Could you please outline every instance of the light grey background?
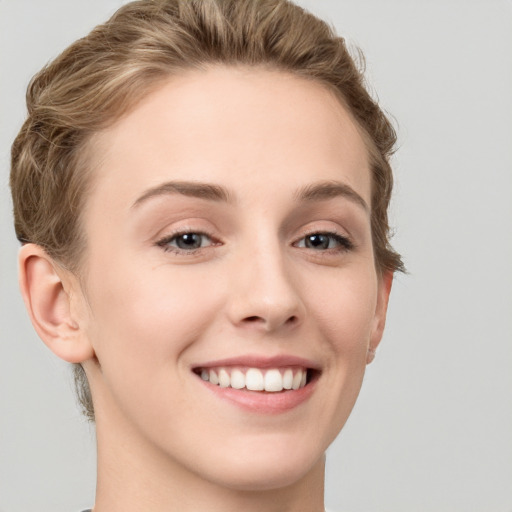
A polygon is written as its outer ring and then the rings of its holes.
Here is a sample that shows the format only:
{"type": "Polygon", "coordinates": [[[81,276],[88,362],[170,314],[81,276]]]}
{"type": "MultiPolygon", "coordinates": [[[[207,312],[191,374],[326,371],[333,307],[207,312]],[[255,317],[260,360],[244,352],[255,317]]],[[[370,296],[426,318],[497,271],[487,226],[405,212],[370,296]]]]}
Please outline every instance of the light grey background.
{"type": "MultiPolygon", "coordinates": [[[[350,420],[328,453],[327,506],[341,512],[512,512],[512,182],[512,4],[510,0],[436,0],[302,0],[302,4],[333,23],[347,40],[362,47],[367,57],[369,79],[384,106],[397,120],[401,148],[394,160],[396,187],[392,218],[396,230],[395,245],[402,252],[411,275],[397,277],[392,294],[387,331],[375,361],[369,368],[361,396],[350,420]]],[[[120,0],[0,0],[0,512],[73,512],[94,504],[94,432],[77,413],[69,370],[46,349],[33,332],[17,289],[16,271],[17,244],[11,224],[11,205],[8,187],[9,147],[24,118],[24,92],[29,79],[43,64],[114,11],[120,0]]]]}

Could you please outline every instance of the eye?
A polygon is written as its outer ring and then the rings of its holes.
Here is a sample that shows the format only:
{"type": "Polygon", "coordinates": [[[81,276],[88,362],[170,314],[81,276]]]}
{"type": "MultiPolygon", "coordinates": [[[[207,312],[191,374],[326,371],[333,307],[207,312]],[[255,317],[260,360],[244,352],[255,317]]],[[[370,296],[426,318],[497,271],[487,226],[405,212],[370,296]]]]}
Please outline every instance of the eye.
{"type": "Polygon", "coordinates": [[[305,248],[320,251],[324,251],[334,249],[345,250],[349,250],[353,248],[353,244],[347,237],[334,233],[326,233],[321,232],[317,233],[312,233],[299,240],[295,245],[300,248],[305,248]]]}
{"type": "Polygon", "coordinates": [[[161,247],[166,251],[183,252],[191,252],[214,244],[211,237],[204,233],[189,231],[191,232],[186,232],[178,233],[168,236],[157,242],[157,245],[161,247]]]}

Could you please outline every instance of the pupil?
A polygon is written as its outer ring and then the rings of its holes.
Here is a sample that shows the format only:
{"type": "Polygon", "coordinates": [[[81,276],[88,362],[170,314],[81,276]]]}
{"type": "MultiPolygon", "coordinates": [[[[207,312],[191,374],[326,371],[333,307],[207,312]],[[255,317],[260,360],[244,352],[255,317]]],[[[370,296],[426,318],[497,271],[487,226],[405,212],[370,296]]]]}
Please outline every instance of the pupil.
{"type": "Polygon", "coordinates": [[[180,236],[177,240],[177,244],[179,248],[186,249],[193,249],[201,247],[201,235],[193,233],[188,233],[180,236]]]}
{"type": "Polygon", "coordinates": [[[313,234],[315,235],[310,235],[306,238],[305,243],[306,247],[311,248],[318,248],[327,249],[329,245],[329,240],[328,236],[320,234],[313,234]]]}

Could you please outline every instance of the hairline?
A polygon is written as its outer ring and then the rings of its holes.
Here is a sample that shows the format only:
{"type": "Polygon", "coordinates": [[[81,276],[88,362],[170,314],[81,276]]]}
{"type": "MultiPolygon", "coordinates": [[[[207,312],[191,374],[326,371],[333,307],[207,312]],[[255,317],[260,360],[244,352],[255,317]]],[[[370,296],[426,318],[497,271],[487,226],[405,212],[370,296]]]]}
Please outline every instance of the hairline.
{"type": "MultiPolygon", "coordinates": [[[[108,115],[105,123],[98,129],[88,134],[86,132],[76,149],[75,161],[77,174],[81,175],[82,188],[79,192],[80,196],[80,209],[78,213],[76,227],[78,244],[73,256],[75,260],[69,265],[58,263],[63,267],[74,273],[86,291],[87,274],[85,261],[87,257],[88,242],[85,231],[84,218],[90,195],[94,193],[98,172],[106,155],[106,148],[101,148],[102,136],[134,111],[139,105],[156,92],[170,83],[173,79],[197,72],[206,72],[213,68],[221,68],[237,70],[258,70],[278,73],[301,79],[318,84],[334,99],[341,105],[361,137],[365,146],[367,154],[367,169],[370,179],[370,202],[367,206],[370,217],[373,220],[374,212],[373,196],[375,188],[373,166],[382,164],[382,157],[375,143],[369,133],[354,115],[342,91],[333,84],[321,78],[283,67],[278,64],[270,62],[259,62],[254,64],[243,62],[204,61],[196,64],[186,64],[173,66],[161,74],[152,76],[148,75],[141,87],[134,91],[133,98],[124,108],[115,111],[108,115]]],[[[383,262],[378,262],[374,244],[372,243],[376,269],[383,269],[383,262]]],[[[373,240],[373,221],[372,223],[372,242],[373,240]]]]}

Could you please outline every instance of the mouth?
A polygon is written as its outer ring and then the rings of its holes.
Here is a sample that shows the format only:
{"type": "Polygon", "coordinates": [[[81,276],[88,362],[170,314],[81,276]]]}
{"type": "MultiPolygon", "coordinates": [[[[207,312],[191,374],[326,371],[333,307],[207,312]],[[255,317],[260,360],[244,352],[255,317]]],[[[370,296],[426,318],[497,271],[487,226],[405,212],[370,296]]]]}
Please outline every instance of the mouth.
{"type": "Polygon", "coordinates": [[[318,371],[304,366],[276,367],[265,368],[241,366],[216,366],[214,367],[198,367],[193,370],[202,380],[220,388],[231,388],[240,390],[269,393],[278,393],[290,391],[296,391],[303,388],[318,377],[318,371]]]}
{"type": "Polygon", "coordinates": [[[215,396],[234,405],[252,413],[265,414],[283,413],[293,409],[305,402],[314,394],[317,382],[322,374],[321,366],[313,361],[293,356],[286,356],[264,357],[248,355],[203,363],[191,368],[197,379],[209,391],[215,396]]]}

